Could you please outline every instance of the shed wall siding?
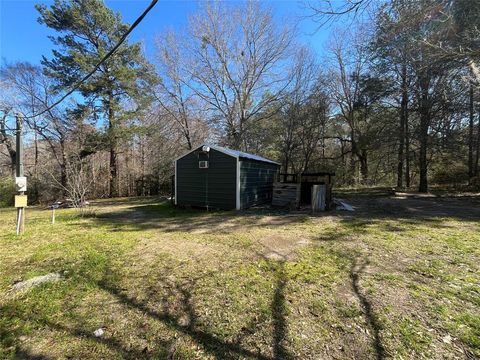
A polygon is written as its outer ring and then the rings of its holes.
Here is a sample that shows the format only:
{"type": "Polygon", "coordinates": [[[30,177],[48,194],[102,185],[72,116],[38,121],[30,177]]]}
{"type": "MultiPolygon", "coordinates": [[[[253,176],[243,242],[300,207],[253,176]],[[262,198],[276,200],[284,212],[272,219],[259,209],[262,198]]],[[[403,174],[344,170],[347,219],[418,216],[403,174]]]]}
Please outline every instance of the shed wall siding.
{"type": "Polygon", "coordinates": [[[241,208],[244,209],[256,205],[271,202],[273,190],[273,183],[280,166],[270,163],[266,163],[253,160],[244,159],[240,158],[240,198],[241,208]]]}
{"type": "Polygon", "coordinates": [[[225,209],[234,209],[236,205],[236,158],[227,155],[215,150],[211,149],[208,155],[200,153],[197,150],[177,160],[176,165],[176,181],[177,187],[176,200],[178,205],[184,205],[225,209]],[[209,160],[209,169],[199,169],[199,160],[209,160]]]}

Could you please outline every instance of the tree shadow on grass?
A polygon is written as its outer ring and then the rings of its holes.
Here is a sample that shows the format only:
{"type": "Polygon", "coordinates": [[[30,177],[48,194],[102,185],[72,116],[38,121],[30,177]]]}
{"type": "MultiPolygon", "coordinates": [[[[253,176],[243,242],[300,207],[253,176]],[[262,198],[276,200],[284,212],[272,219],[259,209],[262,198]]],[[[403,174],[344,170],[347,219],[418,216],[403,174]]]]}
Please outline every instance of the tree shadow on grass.
{"type": "Polygon", "coordinates": [[[69,335],[101,344],[112,350],[116,353],[127,359],[138,359],[154,356],[167,356],[168,343],[163,341],[156,354],[147,355],[147,349],[140,350],[128,347],[121,341],[113,337],[96,337],[92,332],[80,327],[74,328],[57,323],[47,322],[47,324],[50,328],[69,335]]]}
{"type": "MultiPolygon", "coordinates": [[[[191,339],[207,353],[218,359],[247,358],[263,360],[287,359],[281,355],[285,353],[278,350],[278,356],[273,357],[265,355],[259,350],[251,350],[242,345],[242,332],[233,340],[223,339],[199,325],[197,314],[192,297],[192,292],[196,279],[179,284],[171,284],[166,296],[161,299],[158,304],[159,309],[154,308],[145,301],[139,300],[127,294],[127,289],[113,285],[111,281],[101,281],[97,283],[98,288],[107,292],[114,298],[116,303],[147,316],[151,320],[160,322],[173,332],[183,334],[191,339]],[[171,295],[177,296],[180,304],[181,312],[172,310],[170,301],[171,295]]],[[[53,330],[78,338],[82,340],[103,345],[117,354],[126,359],[159,358],[176,358],[175,337],[173,333],[169,335],[170,341],[161,341],[157,339],[154,350],[146,348],[142,349],[128,346],[118,334],[114,335],[109,334],[99,337],[94,336],[92,329],[87,329],[80,323],[65,325],[61,322],[46,319],[42,319],[42,324],[53,330]]],[[[15,353],[17,359],[42,359],[46,360],[51,358],[41,355],[36,355],[23,348],[18,344],[15,353]]],[[[26,322],[33,320],[24,318],[19,313],[18,318],[26,322]]],[[[279,299],[276,292],[274,303],[278,304],[279,299]]],[[[137,334],[135,328],[132,328],[133,334],[137,334]]],[[[247,327],[254,327],[252,323],[247,327]]]]}
{"type": "MultiPolygon", "coordinates": [[[[127,294],[126,289],[116,286],[108,279],[98,282],[99,288],[111,294],[118,302],[131,309],[136,310],[154,320],[162,323],[172,330],[184,334],[190,338],[208,353],[218,359],[239,358],[250,358],[263,360],[281,359],[285,360],[294,359],[285,346],[287,335],[287,310],[285,300],[285,289],[288,281],[285,269],[285,261],[274,261],[264,257],[274,281],[274,289],[270,305],[272,317],[272,356],[262,354],[261,350],[251,350],[241,344],[247,334],[252,335],[256,332],[251,330],[259,326],[258,319],[253,319],[237,334],[231,340],[223,339],[204,328],[199,321],[192,294],[198,281],[209,275],[204,274],[179,282],[160,280],[167,291],[157,303],[160,309],[155,309],[147,303],[127,294]],[[178,299],[181,308],[180,312],[171,309],[172,301],[166,299],[178,299]]],[[[149,289],[148,299],[154,299],[156,295],[155,289],[149,289]]],[[[120,344],[113,344],[118,348],[120,344]]],[[[259,320],[263,322],[267,319],[259,320]]]]}
{"type": "Polygon", "coordinates": [[[293,357],[286,347],[288,331],[287,312],[286,300],[285,297],[286,287],[288,283],[288,277],[285,269],[285,265],[293,251],[286,254],[279,253],[274,249],[269,246],[262,244],[264,252],[260,252],[256,251],[257,256],[261,259],[263,259],[274,279],[274,291],[270,307],[272,315],[273,324],[272,337],[273,342],[272,345],[274,359],[282,359],[286,360],[293,359],[293,357]],[[274,256],[275,260],[268,256],[274,256]]]}
{"type": "Polygon", "coordinates": [[[385,358],[385,349],[380,338],[381,324],[373,310],[371,303],[360,286],[360,277],[368,263],[364,262],[360,264],[355,256],[351,261],[351,265],[349,274],[351,281],[351,286],[354,293],[361,305],[370,328],[373,332],[373,346],[377,360],[381,360],[385,358]]]}
{"type": "MultiPolygon", "coordinates": [[[[227,233],[272,226],[284,226],[304,222],[308,215],[304,213],[289,213],[282,210],[270,209],[252,209],[240,212],[232,211],[220,211],[208,212],[196,209],[184,209],[175,207],[166,201],[158,204],[136,205],[111,212],[99,213],[90,224],[81,223],[82,227],[95,227],[99,225],[106,226],[113,232],[128,231],[143,231],[157,229],[167,233],[178,232],[223,233],[227,233]]],[[[79,225],[73,222],[69,225],[79,225]]]]}
{"type": "Polygon", "coordinates": [[[50,360],[54,358],[52,358],[44,355],[36,354],[32,354],[30,351],[19,348],[18,347],[14,358],[13,359],[23,360],[27,359],[28,360],[50,360]]]}
{"type": "MultiPolygon", "coordinates": [[[[407,199],[375,196],[371,198],[352,195],[350,200],[357,210],[353,213],[340,211],[328,212],[311,217],[310,212],[290,212],[283,210],[266,208],[255,208],[242,211],[217,211],[209,212],[199,209],[184,209],[173,206],[170,202],[164,201],[154,203],[150,198],[147,203],[141,203],[139,199],[129,206],[111,211],[101,212],[88,224],[83,223],[82,226],[106,226],[111,231],[142,231],[157,229],[167,233],[173,232],[228,233],[273,226],[284,226],[301,223],[311,218],[326,216],[334,216],[348,229],[360,234],[366,232],[369,225],[375,225],[381,230],[392,232],[399,232],[406,231],[405,227],[396,225],[431,225],[437,227],[449,227],[446,219],[465,221],[480,220],[480,206],[475,206],[475,201],[456,199],[439,199],[435,198],[417,199],[407,199]]],[[[115,205],[117,201],[111,201],[108,205],[115,205]]],[[[128,201],[120,201],[121,204],[128,204],[128,201]]]]}
{"type": "Polygon", "coordinates": [[[385,220],[399,220],[403,222],[415,224],[421,222],[427,224],[442,225],[446,219],[451,219],[459,221],[476,221],[480,220],[480,197],[471,199],[457,198],[419,198],[385,197],[365,198],[353,196],[347,201],[352,203],[356,209],[354,213],[344,212],[338,212],[337,215],[343,219],[356,219],[360,221],[385,220]]]}
{"type": "Polygon", "coordinates": [[[275,359],[292,359],[291,355],[287,350],[284,344],[287,336],[287,323],[286,314],[285,291],[287,280],[284,268],[284,264],[282,261],[278,266],[278,268],[275,274],[275,290],[271,305],[273,320],[273,351],[275,359]]]}
{"type": "Polygon", "coordinates": [[[197,323],[198,317],[192,301],[192,297],[191,290],[185,287],[177,287],[176,290],[181,296],[181,305],[187,318],[183,320],[180,316],[169,310],[165,303],[161,312],[153,309],[145,303],[127,295],[120,289],[107,283],[100,283],[99,286],[120,301],[123,305],[147,315],[153,320],[161,322],[169,328],[179,332],[190,337],[207,352],[219,359],[225,359],[239,356],[264,360],[271,358],[260,353],[260,351],[253,351],[244,347],[237,341],[229,342],[203,329],[197,323]]]}
{"type": "MultiPolygon", "coordinates": [[[[386,358],[386,351],[381,338],[382,324],[374,310],[371,299],[367,295],[365,289],[362,289],[361,283],[361,278],[365,271],[369,263],[357,248],[338,248],[334,246],[329,246],[326,250],[329,254],[345,260],[344,265],[345,271],[348,271],[348,279],[351,290],[356,299],[357,299],[368,326],[373,335],[371,347],[375,355],[375,359],[382,360],[386,358]]],[[[334,234],[331,240],[322,240],[333,244],[333,242],[337,243],[350,240],[343,234],[340,234],[337,238],[334,234]]]]}

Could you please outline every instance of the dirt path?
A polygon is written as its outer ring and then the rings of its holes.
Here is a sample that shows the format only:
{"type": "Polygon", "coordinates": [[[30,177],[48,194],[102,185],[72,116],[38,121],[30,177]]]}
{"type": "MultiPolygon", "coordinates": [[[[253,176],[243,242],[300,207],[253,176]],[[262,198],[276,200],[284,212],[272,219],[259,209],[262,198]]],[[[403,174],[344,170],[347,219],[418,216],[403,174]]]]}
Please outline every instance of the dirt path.
{"type": "Polygon", "coordinates": [[[402,196],[394,196],[396,197],[374,198],[370,199],[366,198],[347,198],[350,203],[356,208],[358,214],[363,215],[370,213],[377,216],[380,215],[386,217],[408,217],[431,218],[453,218],[459,220],[480,220],[480,198],[418,198],[402,196]]]}

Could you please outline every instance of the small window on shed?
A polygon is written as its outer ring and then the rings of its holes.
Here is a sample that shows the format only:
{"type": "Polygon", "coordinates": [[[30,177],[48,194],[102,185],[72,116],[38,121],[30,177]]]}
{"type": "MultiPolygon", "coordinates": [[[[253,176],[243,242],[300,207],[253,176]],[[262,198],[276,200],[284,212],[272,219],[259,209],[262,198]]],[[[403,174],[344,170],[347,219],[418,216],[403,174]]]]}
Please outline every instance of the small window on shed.
{"type": "Polygon", "coordinates": [[[199,167],[200,169],[204,169],[208,168],[208,161],[199,161],[199,167]]]}

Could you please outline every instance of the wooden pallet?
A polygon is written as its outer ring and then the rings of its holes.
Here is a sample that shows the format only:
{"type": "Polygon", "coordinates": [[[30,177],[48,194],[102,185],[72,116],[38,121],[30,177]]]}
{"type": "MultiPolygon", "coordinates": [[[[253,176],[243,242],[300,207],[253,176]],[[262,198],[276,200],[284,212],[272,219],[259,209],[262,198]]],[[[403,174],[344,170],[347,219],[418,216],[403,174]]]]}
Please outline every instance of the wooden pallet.
{"type": "Polygon", "coordinates": [[[298,208],[300,201],[301,187],[300,183],[283,183],[277,182],[273,184],[273,189],[272,206],[287,207],[285,206],[298,208]]]}

